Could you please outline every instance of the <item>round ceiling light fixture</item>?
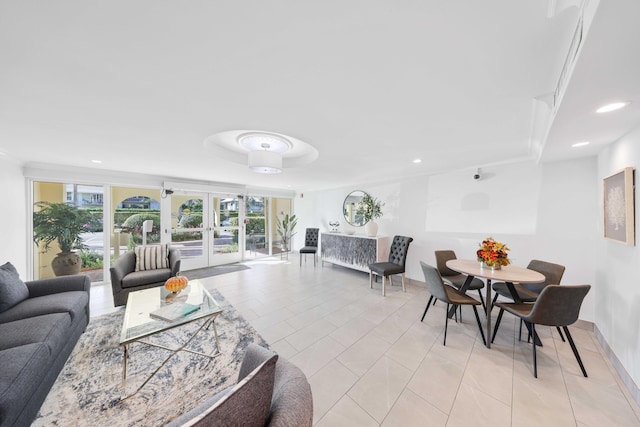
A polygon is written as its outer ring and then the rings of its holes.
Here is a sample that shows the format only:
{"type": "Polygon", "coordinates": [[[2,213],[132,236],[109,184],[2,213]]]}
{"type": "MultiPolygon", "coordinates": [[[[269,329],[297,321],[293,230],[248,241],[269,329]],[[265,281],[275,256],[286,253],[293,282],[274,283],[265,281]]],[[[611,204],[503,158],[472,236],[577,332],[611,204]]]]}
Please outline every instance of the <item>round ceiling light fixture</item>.
{"type": "Polygon", "coordinates": [[[250,170],[258,173],[269,174],[277,174],[282,172],[284,168],[301,166],[315,161],[318,156],[318,151],[308,143],[279,133],[253,130],[238,130],[222,132],[212,135],[205,139],[204,146],[209,149],[213,150],[218,157],[237,163],[248,165],[250,170]]]}

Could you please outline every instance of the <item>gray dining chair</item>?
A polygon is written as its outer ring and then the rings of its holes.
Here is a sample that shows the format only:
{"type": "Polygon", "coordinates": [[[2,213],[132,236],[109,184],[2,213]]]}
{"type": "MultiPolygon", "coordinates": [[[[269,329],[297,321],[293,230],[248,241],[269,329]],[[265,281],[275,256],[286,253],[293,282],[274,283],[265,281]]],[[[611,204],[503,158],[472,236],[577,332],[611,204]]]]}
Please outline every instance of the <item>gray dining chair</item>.
{"type": "Polygon", "coordinates": [[[403,292],[406,292],[405,283],[405,274],[406,262],[409,246],[414,239],[410,237],[396,235],[393,239],[390,249],[388,261],[369,264],[370,274],[370,288],[373,288],[373,275],[382,276],[382,295],[386,296],[386,278],[388,277],[391,285],[393,285],[391,276],[398,274],[401,274],[402,280],[402,288],[403,292]]]}
{"type": "MultiPolygon", "coordinates": [[[[529,330],[531,336],[536,337],[536,325],[562,327],[584,376],[587,377],[587,373],[571,335],[568,326],[577,321],[582,303],[591,286],[589,285],[566,286],[554,285],[548,285],[542,290],[533,304],[527,303],[517,303],[499,302],[495,304],[501,309],[496,322],[493,336],[494,338],[505,310],[522,319],[529,330]]],[[[532,346],[534,370],[534,377],[537,377],[537,369],[536,342],[532,339],[532,346]]]]}
{"type": "Polygon", "coordinates": [[[302,264],[302,256],[305,255],[305,263],[306,261],[306,254],[313,254],[314,264],[314,268],[317,264],[317,254],[319,235],[319,228],[307,228],[305,234],[305,242],[304,247],[301,248],[299,252],[300,256],[300,267],[302,264]]]}
{"type": "MultiPolygon", "coordinates": [[[[565,269],[563,265],[553,263],[534,259],[530,261],[527,267],[529,269],[541,273],[545,278],[544,282],[525,284],[514,283],[513,286],[521,303],[532,303],[536,301],[540,292],[547,286],[552,284],[559,285],[563,276],[565,269]]],[[[495,293],[494,297],[492,301],[492,306],[495,304],[499,296],[514,299],[508,288],[507,284],[503,282],[496,282],[492,284],[492,289],[495,293]]],[[[557,330],[562,340],[564,341],[564,337],[559,326],[557,330]]],[[[521,338],[522,326],[522,322],[520,322],[520,332],[519,339],[521,338]]]]}
{"type": "MultiPolygon", "coordinates": [[[[468,277],[467,275],[455,271],[446,266],[446,261],[457,259],[455,252],[452,250],[436,250],[435,253],[437,269],[445,283],[447,283],[459,290],[464,284],[468,277]]],[[[484,309],[486,310],[484,299],[481,290],[484,288],[485,284],[480,278],[473,278],[467,290],[477,290],[480,300],[484,309]]]]}
{"type": "Polygon", "coordinates": [[[459,306],[466,305],[470,305],[473,309],[483,342],[486,347],[486,341],[476,306],[482,303],[467,295],[459,293],[456,289],[444,282],[442,277],[436,268],[421,261],[420,263],[423,271],[427,288],[431,295],[429,299],[421,320],[423,321],[432,302],[435,298],[447,304],[445,312],[445,325],[443,345],[446,345],[446,341],[449,317],[448,313],[450,305],[454,304],[459,306]]]}

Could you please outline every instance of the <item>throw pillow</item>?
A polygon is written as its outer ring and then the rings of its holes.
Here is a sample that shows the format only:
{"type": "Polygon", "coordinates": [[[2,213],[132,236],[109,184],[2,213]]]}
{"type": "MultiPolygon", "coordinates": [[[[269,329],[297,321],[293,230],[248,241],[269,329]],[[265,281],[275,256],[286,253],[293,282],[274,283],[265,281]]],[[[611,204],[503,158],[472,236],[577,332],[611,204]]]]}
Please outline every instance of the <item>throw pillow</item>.
{"type": "Polygon", "coordinates": [[[184,425],[182,427],[195,425],[218,426],[222,427],[234,425],[246,427],[263,427],[268,422],[275,378],[275,372],[278,355],[274,354],[243,379],[234,386],[231,392],[218,401],[210,408],[184,425]]]}
{"type": "Polygon", "coordinates": [[[168,258],[169,246],[167,243],[162,245],[138,246],[134,248],[136,259],[136,264],[135,271],[139,271],[169,268],[169,262],[168,258]]]}
{"type": "Polygon", "coordinates": [[[1,266],[0,267],[0,312],[4,312],[29,297],[29,291],[25,283],[21,280],[17,271],[13,265],[9,262],[8,262],[1,266]]]}

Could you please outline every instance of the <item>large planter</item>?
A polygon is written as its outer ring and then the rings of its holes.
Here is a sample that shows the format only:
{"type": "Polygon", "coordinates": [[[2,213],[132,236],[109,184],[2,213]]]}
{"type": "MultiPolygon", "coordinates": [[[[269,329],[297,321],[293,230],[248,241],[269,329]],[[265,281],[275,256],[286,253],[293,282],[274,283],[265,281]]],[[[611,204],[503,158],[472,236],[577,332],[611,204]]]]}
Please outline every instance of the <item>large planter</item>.
{"type": "Polygon", "coordinates": [[[375,237],[377,234],[378,230],[378,226],[376,222],[372,220],[370,220],[365,226],[365,231],[368,237],[375,237]]]}
{"type": "Polygon", "coordinates": [[[73,252],[59,252],[56,256],[52,261],[51,265],[54,273],[57,276],[62,276],[79,274],[81,268],[82,262],[81,258],[77,253],[73,252]]]}

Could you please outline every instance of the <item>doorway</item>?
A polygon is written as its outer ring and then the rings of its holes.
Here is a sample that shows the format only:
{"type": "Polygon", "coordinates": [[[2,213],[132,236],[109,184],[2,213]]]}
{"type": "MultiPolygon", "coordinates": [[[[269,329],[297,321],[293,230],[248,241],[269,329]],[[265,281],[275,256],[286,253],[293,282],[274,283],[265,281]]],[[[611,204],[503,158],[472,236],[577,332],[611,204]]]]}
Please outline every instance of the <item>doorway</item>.
{"type": "Polygon", "coordinates": [[[167,242],[180,249],[181,253],[181,269],[188,270],[232,263],[241,261],[244,241],[244,228],[239,225],[243,221],[244,211],[241,196],[228,194],[191,192],[176,192],[163,199],[163,212],[170,212],[170,227],[165,234],[167,242]]]}

